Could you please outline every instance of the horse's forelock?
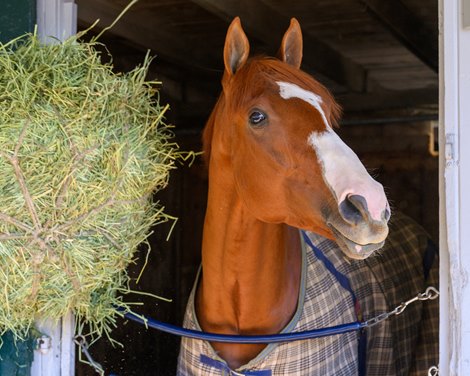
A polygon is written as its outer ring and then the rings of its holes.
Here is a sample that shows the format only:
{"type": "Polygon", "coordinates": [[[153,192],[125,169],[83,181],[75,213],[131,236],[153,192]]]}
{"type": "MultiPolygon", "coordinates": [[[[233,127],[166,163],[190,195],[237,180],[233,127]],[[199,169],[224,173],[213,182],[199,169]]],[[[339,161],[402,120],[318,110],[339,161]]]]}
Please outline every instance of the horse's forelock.
{"type": "Polygon", "coordinates": [[[276,82],[288,82],[296,85],[304,89],[312,92],[320,96],[328,109],[327,114],[330,124],[334,127],[338,127],[342,111],[340,106],[334,99],[332,95],[327,88],[320,83],[311,76],[305,72],[273,58],[261,58],[258,60],[254,59],[255,61],[259,61],[259,70],[265,74],[270,79],[276,82]]]}
{"type": "Polygon", "coordinates": [[[262,95],[265,87],[259,83],[266,81],[271,81],[275,83],[280,81],[292,83],[304,89],[312,92],[320,96],[328,109],[327,114],[329,122],[333,127],[337,127],[342,113],[341,107],[334,99],[329,90],[307,73],[283,62],[276,58],[262,56],[258,56],[250,59],[237,73],[238,78],[234,84],[230,101],[230,105],[238,106],[246,99],[262,95]]]}

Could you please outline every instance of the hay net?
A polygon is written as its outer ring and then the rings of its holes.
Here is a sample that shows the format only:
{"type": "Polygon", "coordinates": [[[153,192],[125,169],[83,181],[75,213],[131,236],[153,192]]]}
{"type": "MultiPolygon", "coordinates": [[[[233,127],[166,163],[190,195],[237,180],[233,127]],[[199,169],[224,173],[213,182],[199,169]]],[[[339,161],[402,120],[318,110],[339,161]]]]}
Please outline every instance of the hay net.
{"type": "Polygon", "coordinates": [[[164,107],[160,106],[154,83],[145,81],[150,59],[146,58],[141,66],[126,74],[113,74],[111,65],[102,63],[94,42],[82,43],[73,38],[59,44],[42,45],[35,35],[27,35],[0,47],[0,335],[10,329],[17,337],[24,337],[37,317],[58,319],[71,310],[80,322],[90,323],[92,333],[100,335],[113,327],[117,307],[129,309],[119,293],[127,290],[128,277],[125,268],[133,260],[135,248],[146,239],[151,225],[167,219],[159,204],[152,202],[152,194],[167,184],[169,171],[180,155],[163,120],[164,107]]]}

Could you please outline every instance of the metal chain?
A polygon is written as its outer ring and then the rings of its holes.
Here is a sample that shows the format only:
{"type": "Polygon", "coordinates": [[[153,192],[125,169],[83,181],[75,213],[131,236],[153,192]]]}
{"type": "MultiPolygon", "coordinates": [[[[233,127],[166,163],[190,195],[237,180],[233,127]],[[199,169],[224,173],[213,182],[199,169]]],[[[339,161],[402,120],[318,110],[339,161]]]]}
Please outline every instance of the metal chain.
{"type": "Polygon", "coordinates": [[[425,291],[425,292],[417,294],[416,296],[402,303],[396,307],[391,311],[380,314],[364,322],[364,327],[370,327],[374,326],[383,321],[389,318],[390,316],[399,315],[405,311],[408,306],[416,301],[434,300],[439,296],[439,292],[434,286],[429,286],[425,291]]]}
{"type": "Polygon", "coordinates": [[[428,376],[438,376],[439,374],[439,368],[436,366],[432,366],[428,371],[428,376]]]}
{"type": "Polygon", "coordinates": [[[81,351],[85,356],[86,357],[88,362],[94,369],[99,375],[103,376],[104,374],[104,370],[102,366],[92,358],[92,357],[88,350],[89,346],[84,336],[82,335],[78,335],[74,337],[74,342],[80,347],[81,351]]]}

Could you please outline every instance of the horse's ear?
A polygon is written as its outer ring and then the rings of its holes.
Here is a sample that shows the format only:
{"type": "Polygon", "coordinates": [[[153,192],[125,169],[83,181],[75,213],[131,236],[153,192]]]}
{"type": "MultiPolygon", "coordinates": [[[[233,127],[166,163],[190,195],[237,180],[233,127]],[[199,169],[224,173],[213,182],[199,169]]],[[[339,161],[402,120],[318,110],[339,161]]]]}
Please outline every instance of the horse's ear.
{"type": "Polygon", "coordinates": [[[282,41],[280,49],[278,55],[281,60],[297,68],[300,68],[303,52],[303,43],[302,34],[301,30],[300,25],[296,19],[292,18],[288,29],[284,35],[282,41]]]}
{"type": "Polygon", "coordinates": [[[249,43],[241,25],[240,18],[236,17],[229,26],[226,37],[224,49],[224,62],[226,71],[231,75],[235,74],[236,71],[244,65],[248,58],[249,52],[249,43]]]}

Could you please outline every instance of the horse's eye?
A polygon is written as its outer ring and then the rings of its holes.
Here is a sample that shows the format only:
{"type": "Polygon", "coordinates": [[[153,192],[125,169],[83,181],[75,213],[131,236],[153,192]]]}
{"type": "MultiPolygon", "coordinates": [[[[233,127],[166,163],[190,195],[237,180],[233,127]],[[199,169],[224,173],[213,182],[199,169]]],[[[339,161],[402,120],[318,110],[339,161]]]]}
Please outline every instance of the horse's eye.
{"type": "Polygon", "coordinates": [[[261,111],[259,110],[255,110],[250,114],[249,119],[250,124],[254,126],[259,126],[263,124],[267,118],[267,115],[261,111]]]}

